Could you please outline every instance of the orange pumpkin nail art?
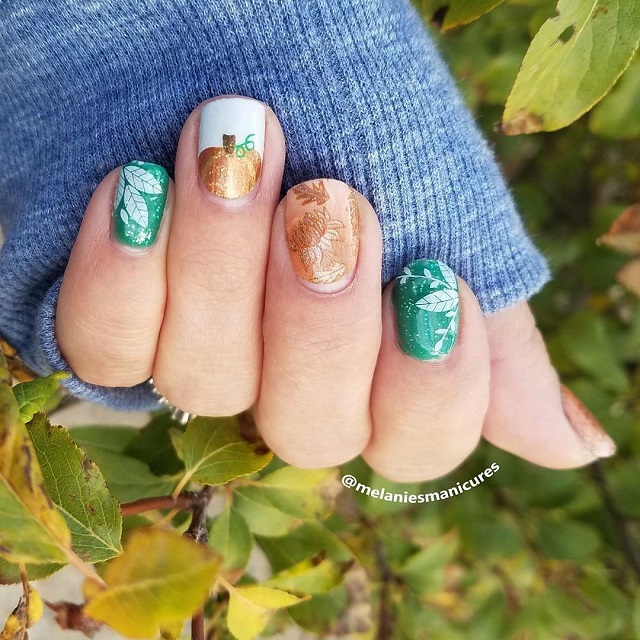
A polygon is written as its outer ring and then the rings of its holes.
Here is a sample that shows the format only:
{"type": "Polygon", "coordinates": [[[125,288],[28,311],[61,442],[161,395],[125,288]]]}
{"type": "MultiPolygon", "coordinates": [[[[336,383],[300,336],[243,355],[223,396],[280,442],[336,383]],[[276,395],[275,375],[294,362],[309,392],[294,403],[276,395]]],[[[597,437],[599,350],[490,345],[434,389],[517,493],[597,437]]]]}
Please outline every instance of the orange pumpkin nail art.
{"type": "Polygon", "coordinates": [[[202,108],[200,128],[198,170],[200,178],[207,190],[219,197],[230,199],[239,198],[249,193],[259,181],[264,150],[265,110],[263,103],[245,98],[234,97],[215,100],[208,103],[202,108]]]}
{"type": "Polygon", "coordinates": [[[359,239],[359,211],[355,191],[343,183],[332,180],[315,180],[293,187],[287,198],[286,209],[286,227],[287,239],[295,272],[304,281],[319,291],[332,292],[340,290],[349,284],[357,262],[359,239]]]}

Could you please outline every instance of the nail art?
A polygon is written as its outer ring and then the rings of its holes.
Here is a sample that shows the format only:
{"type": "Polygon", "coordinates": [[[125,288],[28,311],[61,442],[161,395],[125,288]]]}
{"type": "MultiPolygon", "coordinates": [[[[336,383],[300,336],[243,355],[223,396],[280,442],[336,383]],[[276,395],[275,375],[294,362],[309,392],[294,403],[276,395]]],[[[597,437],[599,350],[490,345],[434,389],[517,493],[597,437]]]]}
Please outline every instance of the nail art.
{"type": "Polygon", "coordinates": [[[455,345],[458,335],[460,318],[458,284],[455,274],[447,265],[436,260],[420,259],[406,266],[401,275],[396,278],[392,296],[392,302],[395,310],[398,338],[401,349],[407,354],[419,360],[437,360],[447,355],[455,345]]]}
{"type": "Polygon", "coordinates": [[[245,98],[235,97],[215,100],[208,103],[202,108],[199,137],[199,152],[198,169],[200,178],[207,189],[216,196],[229,199],[239,198],[250,192],[258,182],[261,173],[265,131],[265,107],[261,102],[245,98]]]}
{"type": "Polygon", "coordinates": [[[355,191],[343,183],[331,180],[318,180],[304,183],[291,189],[286,202],[286,233],[294,270],[299,277],[312,288],[324,292],[335,292],[347,285],[355,269],[359,244],[359,209],[355,191]]]}
{"type": "Polygon", "coordinates": [[[113,234],[119,242],[131,247],[144,248],[152,246],[155,242],[165,208],[169,185],[169,176],[164,168],[155,164],[138,161],[133,161],[121,167],[113,205],[112,217],[113,221],[113,234]]]}
{"type": "Polygon", "coordinates": [[[616,446],[614,442],[602,428],[595,417],[579,399],[565,386],[561,384],[561,393],[563,408],[566,416],[575,431],[584,442],[591,453],[598,458],[605,458],[614,455],[616,451],[616,446]]]}

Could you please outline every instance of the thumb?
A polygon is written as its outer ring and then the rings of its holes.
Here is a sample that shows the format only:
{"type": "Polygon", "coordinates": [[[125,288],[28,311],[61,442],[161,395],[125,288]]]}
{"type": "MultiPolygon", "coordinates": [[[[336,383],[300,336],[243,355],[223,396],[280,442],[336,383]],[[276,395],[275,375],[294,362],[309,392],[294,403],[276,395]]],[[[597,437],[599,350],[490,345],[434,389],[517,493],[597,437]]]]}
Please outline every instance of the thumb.
{"type": "Polygon", "coordinates": [[[485,318],[491,358],[491,383],[489,407],[483,427],[483,434],[489,442],[535,464],[551,468],[571,468],[581,466],[600,458],[612,456],[616,449],[615,444],[584,405],[565,387],[560,384],[557,373],[551,364],[543,340],[527,303],[523,302],[485,318]]]}

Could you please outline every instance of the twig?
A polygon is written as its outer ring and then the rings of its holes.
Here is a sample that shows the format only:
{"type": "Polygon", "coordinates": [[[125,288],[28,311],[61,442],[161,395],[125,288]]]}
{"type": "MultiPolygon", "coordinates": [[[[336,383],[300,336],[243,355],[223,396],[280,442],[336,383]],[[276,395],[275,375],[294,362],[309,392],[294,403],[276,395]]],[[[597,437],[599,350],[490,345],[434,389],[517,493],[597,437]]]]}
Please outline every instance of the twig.
{"type": "Polygon", "coordinates": [[[193,615],[191,623],[191,634],[192,640],[205,640],[205,627],[204,612],[203,608],[201,608],[193,615]]]}
{"type": "Polygon", "coordinates": [[[391,587],[395,579],[393,572],[390,568],[382,542],[376,538],[375,545],[375,552],[376,560],[381,576],[382,583],[380,593],[379,616],[377,636],[377,640],[391,640],[393,637],[394,619],[391,607],[391,587]]]}
{"type": "Polygon", "coordinates": [[[392,609],[391,600],[391,590],[393,585],[396,581],[396,576],[389,564],[382,540],[377,535],[375,522],[362,515],[360,519],[364,526],[370,530],[374,541],[374,551],[381,582],[378,621],[378,627],[376,636],[376,640],[391,640],[394,636],[394,629],[395,621],[392,609]]]}
{"type": "Polygon", "coordinates": [[[631,524],[628,518],[621,514],[616,506],[608,484],[602,463],[597,461],[591,465],[590,472],[594,480],[602,499],[603,503],[611,518],[614,530],[619,539],[621,548],[635,573],[640,577],[640,552],[635,545],[631,532],[631,524]]]}
{"type": "Polygon", "coordinates": [[[194,505],[194,501],[197,494],[186,492],[175,497],[171,496],[164,496],[145,498],[127,503],[121,505],[121,511],[123,516],[132,515],[159,509],[173,509],[184,510],[191,509],[194,505]]]}
{"type": "MultiPolygon", "coordinates": [[[[198,544],[208,544],[208,532],[206,520],[206,514],[209,503],[216,488],[210,486],[206,486],[200,491],[192,496],[192,517],[190,525],[184,535],[192,539],[198,544]]],[[[192,640],[205,640],[205,626],[204,609],[200,608],[193,616],[191,622],[191,632],[192,640]]]]}

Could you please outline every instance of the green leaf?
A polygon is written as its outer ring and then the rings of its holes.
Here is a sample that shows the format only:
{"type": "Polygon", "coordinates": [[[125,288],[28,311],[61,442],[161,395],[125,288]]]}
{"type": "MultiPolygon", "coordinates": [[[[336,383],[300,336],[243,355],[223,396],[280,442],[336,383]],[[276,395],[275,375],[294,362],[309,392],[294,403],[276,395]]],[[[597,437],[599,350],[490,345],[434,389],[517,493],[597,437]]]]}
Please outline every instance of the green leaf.
{"type": "Polygon", "coordinates": [[[405,583],[416,593],[420,595],[441,591],[444,587],[445,573],[445,568],[453,559],[457,552],[459,543],[456,535],[447,535],[411,556],[402,569],[400,574],[405,583]]]}
{"type": "Polygon", "coordinates": [[[184,469],[184,464],[176,453],[172,440],[171,431],[175,430],[181,433],[180,425],[167,413],[163,413],[154,417],[151,422],[137,432],[135,436],[129,441],[122,452],[127,455],[146,463],[154,474],[159,475],[167,474],[172,475],[176,474],[184,469]]]}
{"type": "Polygon", "coordinates": [[[505,0],[449,0],[447,9],[442,26],[444,31],[469,23],[475,20],[488,12],[503,2],[505,0]]]}
{"type": "Polygon", "coordinates": [[[67,561],[71,538],[69,529],[45,490],[42,475],[31,440],[20,417],[17,402],[11,387],[11,377],[8,371],[4,356],[0,351],[0,554],[12,563],[63,563],[67,561]]]}
{"type": "MultiPolygon", "coordinates": [[[[316,594],[309,600],[298,604],[288,612],[290,617],[301,627],[323,637],[329,636],[334,629],[340,625],[340,618],[348,614],[347,609],[349,602],[349,594],[344,584],[340,584],[326,594],[316,594]]],[[[359,630],[364,630],[362,626],[359,630]]]]}
{"type": "Polygon", "coordinates": [[[603,388],[618,393],[623,393],[627,391],[629,383],[622,365],[615,357],[612,340],[602,317],[590,311],[581,311],[573,314],[562,326],[559,331],[558,336],[567,355],[576,366],[599,382],[603,388]]]}
{"type": "Polygon", "coordinates": [[[547,20],[532,41],[506,105],[502,123],[502,131],[510,135],[556,130],[568,125],[594,106],[610,89],[629,64],[640,39],[640,4],[635,0],[559,0],[557,7],[558,16],[547,20]]]}
{"type": "Polygon", "coordinates": [[[138,433],[138,429],[134,427],[127,427],[103,425],[92,425],[90,426],[79,426],[70,428],[70,433],[77,445],[82,449],[86,451],[89,449],[101,449],[115,453],[123,453],[126,448],[138,433]]]}
{"type": "Polygon", "coordinates": [[[342,570],[335,562],[321,555],[305,560],[271,577],[262,585],[313,595],[327,593],[339,584],[346,568],[342,570]]]}
{"type": "Polygon", "coordinates": [[[209,418],[197,417],[188,424],[184,437],[182,454],[186,470],[181,485],[185,485],[190,479],[209,485],[220,485],[239,477],[257,472],[269,463],[273,454],[266,450],[264,443],[258,442],[250,443],[241,436],[237,418],[209,418]]]}
{"type": "Polygon", "coordinates": [[[640,137],[640,91],[640,59],[635,58],[611,92],[594,108],[589,120],[589,127],[592,132],[603,137],[613,139],[628,139],[640,137]]]}
{"type": "Polygon", "coordinates": [[[279,609],[289,607],[307,599],[281,590],[258,586],[233,587],[229,584],[230,596],[227,618],[227,622],[229,629],[238,640],[252,640],[263,630],[275,611],[279,609]]]}
{"type": "Polygon", "coordinates": [[[337,478],[337,468],[310,470],[286,466],[264,477],[257,483],[251,486],[237,486],[234,492],[234,504],[245,518],[254,533],[267,536],[283,535],[294,529],[301,521],[323,519],[331,513],[335,505],[335,499],[342,487],[337,478]]]}
{"type": "Polygon", "coordinates": [[[253,534],[271,537],[283,536],[293,531],[303,522],[299,519],[284,513],[259,501],[251,491],[247,492],[239,489],[234,490],[234,506],[247,522],[253,534]]]}
{"type": "Polygon", "coordinates": [[[90,563],[102,562],[119,554],[121,550],[122,519],[118,502],[110,495],[101,472],[98,468],[74,442],[66,429],[52,426],[46,416],[38,412],[29,424],[28,429],[36,451],[48,492],[67,522],[71,533],[72,548],[81,559],[90,563]]]}
{"type": "Polygon", "coordinates": [[[70,377],[70,374],[63,372],[58,372],[43,378],[39,378],[32,381],[17,384],[13,387],[13,391],[16,398],[22,419],[25,423],[31,420],[35,413],[42,411],[48,401],[54,396],[60,385],[60,381],[70,377]]]}
{"type": "Polygon", "coordinates": [[[337,563],[344,563],[350,561],[353,557],[353,553],[333,532],[329,530],[323,522],[304,522],[291,533],[283,536],[274,538],[258,537],[258,544],[264,552],[274,572],[279,572],[303,560],[322,552],[337,563]]]}
{"type": "Polygon", "coordinates": [[[227,570],[245,569],[249,559],[253,545],[253,537],[245,520],[236,510],[229,506],[214,520],[209,530],[209,545],[220,554],[223,560],[222,569],[227,570]]]}
{"type": "MultiPolygon", "coordinates": [[[[43,579],[52,575],[64,567],[66,565],[60,564],[51,563],[47,564],[27,564],[26,567],[27,576],[30,581],[43,579]]],[[[21,576],[19,567],[0,557],[0,585],[17,584],[21,583],[21,576]]]]}
{"type": "Polygon", "coordinates": [[[640,463],[635,460],[630,460],[626,461],[621,461],[619,465],[611,470],[608,474],[608,483],[617,508],[622,515],[633,517],[640,517],[640,501],[638,498],[638,479],[640,476],[640,463]]]}
{"type": "Polygon", "coordinates": [[[116,558],[108,564],[103,576],[108,588],[87,593],[89,599],[83,611],[97,620],[104,622],[122,635],[133,638],[155,638],[159,632],[159,627],[186,620],[204,603],[208,596],[218,568],[218,559],[206,546],[198,545],[188,539],[161,529],[150,528],[133,530],[126,543],[124,554],[116,558]]]}
{"type": "MultiPolygon", "coordinates": [[[[118,453],[117,448],[121,444],[118,440],[118,434],[110,438],[107,430],[93,431],[89,438],[86,431],[82,432],[80,439],[76,439],[77,429],[72,429],[70,433],[74,440],[95,464],[100,468],[111,494],[121,503],[129,502],[143,498],[170,494],[175,486],[177,481],[175,477],[169,476],[155,476],[149,469],[148,465],[136,459],[118,453]]],[[[114,431],[122,431],[126,439],[129,429],[121,430],[114,427],[114,431]]]]}
{"type": "Polygon", "coordinates": [[[632,617],[634,633],[635,633],[636,640],[640,640],[640,588],[638,588],[634,599],[632,617]]]}
{"type": "Polygon", "coordinates": [[[598,549],[601,543],[599,534],[594,528],[580,522],[567,520],[555,521],[548,520],[541,523],[538,530],[538,542],[543,553],[551,558],[572,560],[578,564],[582,564],[588,561],[598,549]]]}
{"type": "Polygon", "coordinates": [[[582,638],[619,638],[621,630],[628,625],[630,611],[629,606],[624,596],[604,579],[590,575],[580,581],[569,593],[554,585],[546,584],[545,597],[548,616],[560,625],[561,631],[559,638],[574,634],[582,638]]]}

